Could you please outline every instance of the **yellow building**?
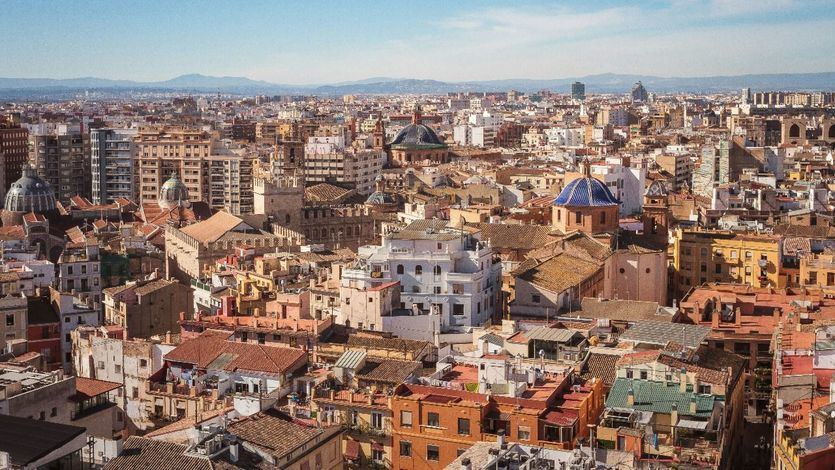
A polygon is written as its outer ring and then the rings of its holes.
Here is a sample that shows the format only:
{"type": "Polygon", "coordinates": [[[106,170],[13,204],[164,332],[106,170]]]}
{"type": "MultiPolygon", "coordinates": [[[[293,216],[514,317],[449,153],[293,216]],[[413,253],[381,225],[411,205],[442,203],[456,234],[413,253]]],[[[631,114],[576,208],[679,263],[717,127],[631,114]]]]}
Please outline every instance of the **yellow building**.
{"type": "Polygon", "coordinates": [[[392,448],[390,397],[384,394],[374,394],[355,392],[348,390],[317,390],[312,401],[313,405],[312,409],[316,411],[320,421],[327,424],[342,424],[346,429],[342,445],[342,450],[350,468],[391,468],[392,448]]]}
{"type": "Polygon", "coordinates": [[[835,253],[829,252],[818,254],[809,254],[800,258],[799,280],[798,284],[803,285],[819,286],[826,287],[835,286],[835,253]]]}
{"type": "Polygon", "coordinates": [[[677,228],[674,233],[673,253],[674,285],[679,297],[693,287],[709,282],[746,284],[758,287],[784,288],[787,284],[787,277],[781,264],[782,238],[776,235],[739,233],[723,231],[677,228]]]}

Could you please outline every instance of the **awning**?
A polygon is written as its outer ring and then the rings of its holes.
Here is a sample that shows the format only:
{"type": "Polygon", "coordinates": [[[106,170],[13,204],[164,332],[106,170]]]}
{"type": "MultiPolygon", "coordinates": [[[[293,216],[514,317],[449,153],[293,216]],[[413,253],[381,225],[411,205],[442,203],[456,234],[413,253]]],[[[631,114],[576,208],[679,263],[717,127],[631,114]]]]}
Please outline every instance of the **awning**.
{"type": "Polygon", "coordinates": [[[384,451],[384,446],[381,444],[377,442],[373,442],[372,445],[372,449],[378,451],[384,451]]]}
{"type": "Polygon", "coordinates": [[[349,460],[357,460],[359,457],[359,453],[360,449],[359,442],[349,438],[346,442],[345,458],[349,460]]]}
{"type": "Polygon", "coordinates": [[[678,428],[684,428],[698,430],[706,430],[708,423],[707,421],[700,421],[684,419],[680,419],[677,425],[678,428]]]}

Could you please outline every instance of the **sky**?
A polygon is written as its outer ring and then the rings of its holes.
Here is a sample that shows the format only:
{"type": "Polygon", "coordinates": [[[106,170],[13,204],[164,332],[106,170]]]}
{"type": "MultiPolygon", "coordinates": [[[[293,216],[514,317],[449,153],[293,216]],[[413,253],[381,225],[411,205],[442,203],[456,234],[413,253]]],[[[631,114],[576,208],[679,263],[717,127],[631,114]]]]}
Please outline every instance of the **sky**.
{"type": "Polygon", "coordinates": [[[458,81],[521,78],[549,79],[611,73],[669,76],[696,76],[835,71],[835,0],[677,0],[613,1],[569,0],[548,2],[471,0],[378,1],[362,0],[238,1],[0,0],[0,77],[57,78],[92,77],[155,81],[190,73],[221,76],[240,76],[282,84],[323,84],[379,77],[413,78],[458,81]]]}

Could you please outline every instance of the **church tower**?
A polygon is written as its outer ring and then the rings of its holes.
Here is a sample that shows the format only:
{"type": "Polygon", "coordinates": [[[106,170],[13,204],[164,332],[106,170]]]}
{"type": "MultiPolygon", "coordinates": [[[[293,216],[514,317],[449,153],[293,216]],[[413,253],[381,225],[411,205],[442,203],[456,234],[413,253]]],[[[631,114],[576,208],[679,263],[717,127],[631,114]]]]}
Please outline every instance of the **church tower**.
{"type": "Polygon", "coordinates": [[[662,181],[654,181],[645,192],[642,217],[644,236],[654,241],[668,243],[669,230],[671,218],[668,203],[668,192],[662,181]]]}
{"type": "Polygon", "coordinates": [[[382,120],[382,114],[377,119],[372,135],[373,135],[373,148],[377,150],[383,150],[385,143],[385,129],[384,124],[382,120]]]}

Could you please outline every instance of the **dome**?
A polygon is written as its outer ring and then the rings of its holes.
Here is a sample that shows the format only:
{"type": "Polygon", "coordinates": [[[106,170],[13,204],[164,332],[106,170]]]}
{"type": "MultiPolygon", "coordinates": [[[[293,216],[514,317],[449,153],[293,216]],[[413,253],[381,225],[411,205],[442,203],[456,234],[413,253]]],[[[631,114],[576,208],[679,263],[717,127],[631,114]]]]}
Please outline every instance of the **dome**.
{"type": "Polygon", "coordinates": [[[370,195],[364,203],[371,205],[376,205],[391,204],[397,202],[392,195],[382,191],[376,191],[370,195]]]}
{"type": "Polygon", "coordinates": [[[158,200],[158,204],[161,208],[168,209],[188,201],[189,199],[188,191],[185,185],[182,181],[176,174],[173,174],[161,187],[158,200]]]}
{"type": "Polygon", "coordinates": [[[425,125],[417,123],[413,123],[404,127],[395,137],[390,143],[391,146],[399,146],[407,148],[433,148],[446,147],[446,145],[431,128],[425,125]]]}
{"type": "Polygon", "coordinates": [[[21,178],[11,184],[6,196],[4,209],[8,211],[25,213],[32,212],[40,213],[55,210],[56,206],[56,202],[54,193],[50,185],[38,176],[34,169],[27,164],[23,169],[21,178]]]}
{"type": "Polygon", "coordinates": [[[614,206],[621,204],[603,182],[591,177],[583,177],[571,181],[562,191],[552,204],[560,206],[589,207],[614,206]]]}

